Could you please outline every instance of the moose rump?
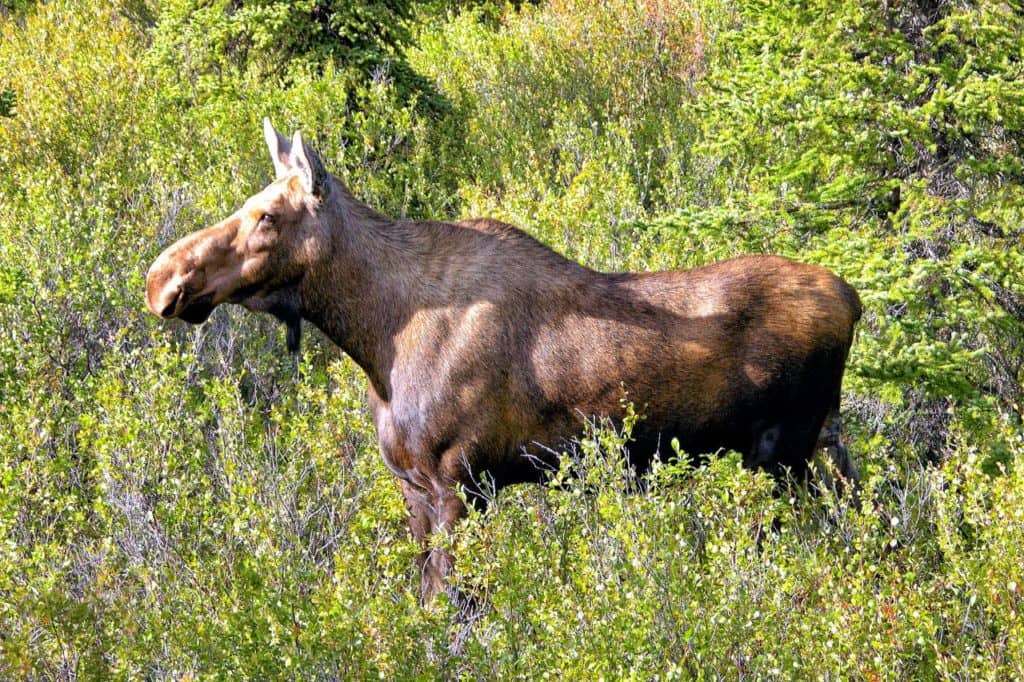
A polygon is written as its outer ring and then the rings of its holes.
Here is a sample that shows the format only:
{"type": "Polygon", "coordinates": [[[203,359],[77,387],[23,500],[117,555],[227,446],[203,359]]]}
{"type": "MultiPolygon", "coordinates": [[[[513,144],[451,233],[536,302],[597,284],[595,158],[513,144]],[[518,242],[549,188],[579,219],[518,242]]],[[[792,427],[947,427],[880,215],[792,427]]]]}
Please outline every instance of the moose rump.
{"type": "Polygon", "coordinates": [[[544,478],[535,458],[549,459],[582,433],[589,417],[623,418],[625,397],[643,415],[628,446],[630,459],[642,471],[673,437],[690,453],[740,450],[748,467],[802,476],[817,448],[828,448],[841,475],[854,480],[857,474],[839,439],[840,387],[860,305],[856,292],[840,278],[820,267],[773,256],[746,256],[691,270],[647,273],[601,273],[570,261],[514,227],[487,219],[455,223],[395,221],[357,201],[297,134],[290,143],[266,121],[265,136],[278,177],[225,221],[182,238],[157,258],[147,276],[147,306],[156,315],[201,323],[218,304],[230,302],[275,315],[287,325],[289,347],[298,346],[301,319],[311,321],[358,363],[368,376],[370,402],[384,461],[399,480],[409,510],[411,531],[422,543],[423,590],[427,597],[443,589],[452,558],[429,547],[429,535],[450,527],[466,513],[456,487],[471,488],[485,471],[498,487],[544,478]]]}

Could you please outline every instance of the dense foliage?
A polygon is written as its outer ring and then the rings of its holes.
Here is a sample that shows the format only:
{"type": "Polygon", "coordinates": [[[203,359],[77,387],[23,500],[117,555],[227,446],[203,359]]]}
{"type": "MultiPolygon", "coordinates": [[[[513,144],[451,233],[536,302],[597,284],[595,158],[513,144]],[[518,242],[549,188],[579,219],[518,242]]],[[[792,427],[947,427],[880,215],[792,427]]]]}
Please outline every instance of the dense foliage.
{"type": "Polygon", "coordinates": [[[543,678],[1023,678],[1024,430],[1024,13],[1013,3],[949,1],[557,0],[523,3],[364,0],[348,2],[129,0],[97,4],[65,1],[0,4],[0,678],[543,678]],[[145,268],[173,238],[224,216],[271,177],[258,121],[266,114],[283,130],[300,126],[359,197],[395,216],[442,218],[485,214],[512,221],[571,257],[603,270],[690,267],[743,252],[778,252],[831,267],[857,286],[866,306],[845,386],[846,430],[865,477],[860,496],[781,497],[726,452],[702,467],[665,463],[637,495],[617,456],[629,434],[597,428],[566,461],[557,486],[508,490],[441,543],[453,549],[460,569],[456,581],[486,606],[469,628],[446,601],[421,609],[398,485],[379,459],[358,368],[316,333],[293,360],[272,320],[225,308],[199,329],[151,319],[141,301],[145,268]]]}

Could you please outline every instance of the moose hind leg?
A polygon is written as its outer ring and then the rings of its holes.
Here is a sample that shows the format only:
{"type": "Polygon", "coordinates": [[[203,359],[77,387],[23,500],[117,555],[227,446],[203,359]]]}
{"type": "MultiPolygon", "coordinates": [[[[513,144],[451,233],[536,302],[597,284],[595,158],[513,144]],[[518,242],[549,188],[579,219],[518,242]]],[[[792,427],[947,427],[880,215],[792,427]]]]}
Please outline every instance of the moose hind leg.
{"type": "Polygon", "coordinates": [[[838,409],[832,409],[826,417],[817,440],[816,447],[819,451],[826,455],[826,460],[830,462],[833,469],[839,477],[839,481],[835,482],[835,486],[841,489],[845,482],[855,487],[860,481],[859,472],[848,451],[842,439],[842,421],[838,409]]]}
{"type": "Polygon", "coordinates": [[[764,470],[781,483],[790,476],[797,481],[803,480],[807,473],[808,461],[814,453],[815,439],[820,421],[803,417],[756,422],[753,429],[751,445],[744,463],[748,468],[764,470]]]}

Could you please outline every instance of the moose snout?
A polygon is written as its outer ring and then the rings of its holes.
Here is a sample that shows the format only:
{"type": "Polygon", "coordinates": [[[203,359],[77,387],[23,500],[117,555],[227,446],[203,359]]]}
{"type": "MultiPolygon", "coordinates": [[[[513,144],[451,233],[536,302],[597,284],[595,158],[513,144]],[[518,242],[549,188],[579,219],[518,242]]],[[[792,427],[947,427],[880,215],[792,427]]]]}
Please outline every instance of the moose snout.
{"type": "Polygon", "coordinates": [[[146,275],[146,303],[150,312],[162,318],[180,318],[195,325],[203,322],[217,305],[225,300],[233,289],[241,268],[241,255],[234,242],[239,226],[239,219],[231,218],[219,224],[198,231],[184,237],[164,250],[154,261],[146,275]]]}
{"type": "Polygon", "coordinates": [[[155,315],[164,318],[173,318],[179,310],[183,298],[184,290],[182,278],[172,273],[162,272],[151,268],[147,276],[146,300],[148,309],[155,315]]]}
{"type": "Polygon", "coordinates": [[[174,293],[173,297],[167,305],[157,313],[160,317],[167,318],[173,317],[181,298],[181,290],[177,289],[174,293]]]}
{"type": "Polygon", "coordinates": [[[190,303],[190,298],[203,289],[205,282],[204,272],[198,269],[187,270],[183,272],[162,255],[149,269],[146,279],[146,301],[148,309],[155,315],[167,319],[178,317],[190,303]]]}

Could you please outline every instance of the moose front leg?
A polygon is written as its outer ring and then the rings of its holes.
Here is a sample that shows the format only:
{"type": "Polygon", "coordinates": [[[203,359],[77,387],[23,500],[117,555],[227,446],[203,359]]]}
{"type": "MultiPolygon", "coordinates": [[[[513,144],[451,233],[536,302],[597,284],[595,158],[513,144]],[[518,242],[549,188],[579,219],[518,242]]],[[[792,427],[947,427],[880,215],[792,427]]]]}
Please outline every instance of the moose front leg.
{"type": "Polygon", "coordinates": [[[421,551],[417,559],[421,580],[421,600],[425,604],[448,587],[447,577],[453,572],[454,563],[451,554],[444,550],[430,546],[431,534],[448,531],[466,514],[465,506],[452,488],[440,485],[423,487],[402,479],[401,486],[409,516],[409,526],[414,539],[420,544],[421,551]]]}

